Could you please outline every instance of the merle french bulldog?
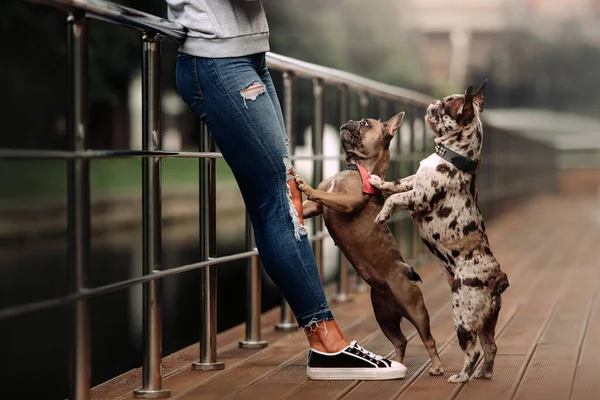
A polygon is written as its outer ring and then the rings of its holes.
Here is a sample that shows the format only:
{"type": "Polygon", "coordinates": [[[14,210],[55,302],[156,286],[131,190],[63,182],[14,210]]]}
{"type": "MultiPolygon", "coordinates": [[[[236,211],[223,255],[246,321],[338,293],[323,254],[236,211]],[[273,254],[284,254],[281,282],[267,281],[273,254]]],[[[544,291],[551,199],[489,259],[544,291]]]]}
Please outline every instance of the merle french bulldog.
{"type": "Polygon", "coordinates": [[[391,182],[383,182],[379,176],[373,175],[370,179],[371,184],[382,191],[393,194],[387,198],[384,206],[376,218],[377,223],[386,222],[394,208],[409,210],[414,223],[418,226],[423,242],[438,259],[451,287],[452,293],[453,318],[459,344],[464,353],[464,364],[462,370],[448,379],[454,383],[469,381],[481,353],[475,348],[479,338],[484,355],[484,361],[475,374],[474,378],[491,378],[497,349],[495,341],[495,329],[501,305],[501,295],[509,285],[508,279],[491,251],[482,216],[477,204],[476,173],[482,146],[482,122],[480,118],[483,111],[487,80],[474,94],[472,85],[468,87],[464,95],[454,94],[435,101],[428,107],[425,121],[434,133],[435,152],[421,162],[416,174],[391,182]]]}

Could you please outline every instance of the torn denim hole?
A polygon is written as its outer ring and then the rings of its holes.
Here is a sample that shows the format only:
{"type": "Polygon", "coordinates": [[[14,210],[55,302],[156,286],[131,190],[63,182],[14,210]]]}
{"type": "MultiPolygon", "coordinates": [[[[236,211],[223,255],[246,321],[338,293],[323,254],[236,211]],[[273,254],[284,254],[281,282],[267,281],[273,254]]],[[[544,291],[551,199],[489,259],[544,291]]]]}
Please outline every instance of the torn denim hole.
{"type": "Polygon", "coordinates": [[[290,179],[294,179],[295,177],[295,173],[294,168],[288,156],[284,156],[283,158],[283,162],[286,170],[286,182],[290,179]]]}
{"type": "Polygon", "coordinates": [[[302,196],[297,187],[293,194],[292,189],[290,185],[295,185],[295,174],[294,169],[288,156],[283,156],[283,162],[286,169],[286,193],[288,198],[289,210],[289,214],[294,227],[294,232],[296,240],[300,241],[302,236],[306,236],[307,232],[300,214],[302,211],[302,196]]]}
{"type": "Polygon", "coordinates": [[[248,108],[247,104],[247,100],[255,101],[259,95],[264,94],[265,90],[265,85],[261,82],[256,81],[249,85],[247,88],[240,91],[240,95],[243,97],[245,107],[248,108]]]}

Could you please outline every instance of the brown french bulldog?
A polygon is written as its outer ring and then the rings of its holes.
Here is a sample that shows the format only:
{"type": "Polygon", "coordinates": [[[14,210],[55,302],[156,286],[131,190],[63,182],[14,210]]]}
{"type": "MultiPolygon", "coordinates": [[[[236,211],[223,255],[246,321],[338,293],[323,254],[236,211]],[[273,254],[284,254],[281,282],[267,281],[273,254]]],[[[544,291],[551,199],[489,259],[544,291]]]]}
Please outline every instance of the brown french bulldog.
{"type": "Polygon", "coordinates": [[[431,358],[430,375],[443,375],[443,366],[438,354],[435,341],[430,332],[430,321],[421,290],[416,282],[421,280],[413,268],[405,262],[387,225],[373,222],[384,204],[384,198],[368,184],[369,173],[384,177],[388,169],[390,156],[389,145],[404,116],[403,111],[384,123],[373,119],[363,119],[359,121],[349,121],[341,127],[340,138],[345,151],[348,168],[321,182],[316,190],[309,186],[300,176],[295,177],[298,187],[308,198],[303,204],[303,217],[308,218],[322,214],[328,230],[334,241],[359,274],[371,286],[371,299],[375,317],[383,332],[395,348],[397,360],[403,362],[407,340],[401,331],[400,322],[404,316],[415,326],[431,358]]]}

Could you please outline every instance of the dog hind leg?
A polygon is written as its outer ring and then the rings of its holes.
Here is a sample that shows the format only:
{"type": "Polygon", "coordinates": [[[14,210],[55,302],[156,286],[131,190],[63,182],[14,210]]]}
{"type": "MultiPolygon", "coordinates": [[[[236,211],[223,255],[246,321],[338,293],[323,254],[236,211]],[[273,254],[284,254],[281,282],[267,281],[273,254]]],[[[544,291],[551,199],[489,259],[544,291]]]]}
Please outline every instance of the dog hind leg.
{"type": "Polygon", "coordinates": [[[431,359],[431,365],[429,371],[429,375],[442,375],[444,371],[442,362],[439,356],[435,340],[431,334],[430,325],[430,320],[427,308],[426,308],[422,293],[418,285],[414,282],[404,280],[402,284],[397,287],[391,288],[395,299],[399,302],[399,306],[403,309],[404,315],[415,327],[431,359]]]}
{"type": "Polygon", "coordinates": [[[400,323],[402,319],[402,315],[396,307],[394,303],[387,301],[384,295],[374,289],[371,289],[371,301],[376,319],[382,331],[395,348],[397,361],[402,363],[405,355],[405,351],[407,343],[407,339],[402,332],[400,327],[400,323]]]}
{"type": "Polygon", "coordinates": [[[480,352],[476,350],[477,342],[478,338],[477,331],[471,327],[463,325],[460,306],[453,306],[454,322],[459,343],[464,355],[464,362],[462,370],[457,374],[451,376],[447,381],[451,383],[458,383],[467,382],[473,373],[476,364],[480,356],[480,352]]]}
{"type": "Polygon", "coordinates": [[[495,310],[494,309],[487,319],[482,332],[479,335],[480,342],[484,353],[484,360],[479,367],[474,376],[475,378],[484,379],[490,379],[493,374],[495,355],[496,357],[497,348],[495,340],[495,330],[499,312],[499,308],[495,310]]]}

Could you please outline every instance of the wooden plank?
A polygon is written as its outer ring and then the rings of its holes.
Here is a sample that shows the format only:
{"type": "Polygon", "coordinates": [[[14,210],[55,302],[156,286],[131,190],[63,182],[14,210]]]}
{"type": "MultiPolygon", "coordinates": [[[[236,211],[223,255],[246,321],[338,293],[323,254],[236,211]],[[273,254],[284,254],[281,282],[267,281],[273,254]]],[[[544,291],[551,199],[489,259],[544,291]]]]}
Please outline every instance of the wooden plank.
{"type": "Polygon", "coordinates": [[[594,304],[594,308],[591,310],[589,322],[583,338],[583,344],[580,352],[578,356],[578,362],[571,392],[571,400],[587,400],[596,398],[600,396],[600,363],[598,355],[600,347],[600,296],[597,292],[594,304]]]}
{"type": "MultiPolygon", "coordinates": [[[[118,399],[124,396],[128,396],[135,389],[141,386],[141,368],[136,368],[99,385],[93,388],[90,393],[91,400],[107,400],[118,399]]],[[[199,345],[196,343],[181,350],[163,358],[163,379],[178,372],[183,369],[188,368],[190,364],[198,360],[199,352],[199,345]]],[[[244,336],[245,328],[245,324],[241,324],[220,333],[217,338],[218,350],[218,357],[224,351],[237,346],[237,341],[244,336]]],[[[278,339],[280,334],[276,332],[272,328],[279,320],[280,311],[279,306],[263,314],[261,318],[261,323],[264,340],[272,341],[278,339]]]]}
{"type": "MultiPolygon", "coordinates": [[[[353,383],[350,381],[343,381],[338,384],[332,385],[324,381],[308,381],[305,370],[302,375],[294,375],[294,377],[285,377],[285,370],[280,372],[278,371],[277,375],[269,376],[252,386],[237,398],[250,398],[261,393],[276,384],[276,379],[283,379],[290,385],[294,385],[288,388],[290,394],[294,391],[294,386],[301,390],[301,394],[305,390],[312,391],[312,388],[306,388],[307,384],[318,388],[324,387],[321,396],[326,397],[334,394],[329,391],[345,390],[345,387],[353,383]]],[[[425,280],[424,286],[432,292],[432,295],[425,298],[429,310],[435,310],[441,307],[445,303],[444,299],[447,298],[447,285],[443,282],[441,282],[438,276],[433,276],[425,280]]],[[[371,351],[388,356],[393,353],[393,347],[381,331],[377,325],[374,330],[372,337],[363,339],[360,343],[371,351]]],[[[407,321],[403,321],[403,331],[408,339],[416,333],[414,327],[407,321]]],[[[298,361],[306,368],[306,358],[304,357],[298,361]]],[[[438,269],[436,265],[432,265],[427,269],[438,269]]],[[[424,349],[423,344],[419,341],[420,347],[424,349]]],[[[369,307],[368,313],[372,315],[372,311],[369,307]]],[[[290,374],[295,370],[289,369],[290,374]]],[[[411,350],[409,348],[407,354],[410,354],[411,350]]]]}
{"type": "MultiPolygon", "coordinates": [[[[474,380],[464,387],[458,398],[465,399],[484,399],[489,400],[509,398],[516,389],[530,359],[533,354],[542,335],[551,335],[557,330],[552,328],[550,323],[558,317],[569,311],[564,309],[568,304],[558,302],[558,295],[561,291],[554,291],[552,286],[543,292],[535,291],[535,296],[518,310],[517,314],[497,340],[499,350],[496,359],[496,366],[494,379],[487,381],[474,380]],[[557,304],[556,308],[551,304],[557,304]]],[[[552,268],[552,274],[557,281],[562,281],[563,296],[570,299],[579,292],[589,294],[594,288],[583,288],[577,283],[588,271],[568,275],[565,280],[564,268],[571,262],[587,261],[586,248],[598,239],[595,228],[588,226],[580,231],[578,235],[573,235],[569,230],[563,230],[559,239],[556,244],[557,248],[562,250],[561,261],[544,266],[543,273],[547,273],[552,268]]],[[[568,302],[569,306],[574,307],[574,302],[568,302]]]]}
{"type": "MultiPolygon", "coordinates": [[[[520,307],[516,315],[510,322],[508,327],[502,332],[497,341],[499,349],[496,359],[496,365],[494,377],[491,381],[474,380],[464,387],[457,398],[464,399],[482,399],[491,400],[508,398],[514,390],[513,385],[520,380],[520,376],[528,361],[528,354],[533,352],[540,337],[553,318],[561,313],[561,308],[556,297],[536,291],[536,295],[526,304],[520,307]]],[[[567,289],[573,281],[561,285],[567,289]]],[[[553,274],[554,278],[560,274],[553,274]]],[[[565,295],[569,295],[568,291],[565,295]]]]}
{"type": "Polygon", "coordinates": [[[547,399],[568,399],[570,395],[581,344],[581,339],[586,329],[587,322],[598,284],[598,268],[586,268],[590,272],[585,280],[571,279],[571,287],[564,296],[556,314],[539,342],[527,369],[514,397],[516,399],[542,398],[547,399]]]}
{"type": "MultiPolygon", "coordinates": [[[[423,290],[432,321],[432,331],[437,340],[446,369],[445,377],[430,377],[427,373],[428,356],[418,336],[409,341],[405,363],[409,368],[408,380],[369,382],[345,381],[309,381],[306,376],[306,342],[302,333],[275,333],[272,324],[263,330],[263,336],[275,338],[265,350],[247,350],[237,348],[237,341],[243,334],[243,324],[235,328],[238,333],[225,348],[220,348],[219,359],[226,362],[227,370],[215,372],[195,372],[189,370],[189,363],[197,358],[197,346],[189,352],[194,356],[178,355],[177,362],[182,362],[165,381],[165,386],[173,390],[174,398],[254,399],[264,397],[282,398],[365,399],[373,400],[405,397],[411,400],[449,398],[495,400],[516,393],[516,398],[568,398],[572,388],[573,399],[585,399],[600,392],[600,361],[596,355],[600,344],[600,299],[595,294],[600,277],[600,245],[600,232],[594,218],[595,199],[568,199],[557,197],[545,197],[536,199],[494,221],[488,233],[495,253],[509,277],[511,285],[503,297],[504,304],[497,331],[499,348],[494,378],[486,381],[475,380],[465,385],[455,385],[445,382],[449,375],[457,372],[462,365],[462,354],[455,339],[447,284],[441,280],[434,264],[419,271],[424,278],[423,290]]],[[[331,303],[337,320],[348,338],[358,340],[372,351],[389,355],[393,348],[379,329],[373,317],[368,293],[356,293],[354,303],[331,303]]],[[[405,333],[414,335],[414,328],[405,322],[405,333]]]]}
{"type": "MultiPolygon", "coordinates": [[[[309,396],[313,391],[312,387],[315,386],[323,398],[336,398],[340,396],[347,398],[364,398],[365,393],[369,393],[369,397],[375,399],[383,399],[388,398],[398,392],[402,387],[407,386],[413,375],[422,371],[427,368],[428,356],[419,339],[415,338],[409,341],[405,363],[409,369],[407,380],[400,380],[389,382],[382,386],[380,382],[355,382],[340,386],[328,385],[318,382],[311,382],[302,386],[298,391],[297,396],[309,396]],[[413,360],[411,355],[417,353],[417,358],[413,360]]],[[[445,281],[439,280],[443,288],[443,297],[440,304],[446,308],[441,316],[431,304],[427,304],[431,314],[438,313],[437,318],[432,318],[432,332],[438,341],[438,351],[443,350],[444,343],[455,336],[449,304],[450,295],[449,289],[445,281]]],[[[499,235],[500,242],[498,248],[514,249],[519,243],[512,235],[499,235]]],[[[380,333],[377,341],[369,343],[369,347],[376,351],[376,342],[388,343],[384,336],[380,333]]],[[[522,219],[509,218],[506,225],[513,229],[516,223],[523,223],[522,219]]],[[[424,293],[428,293],[428,288],[423,288],[424,293]]],[[[491,231],[500,230],[495,227],[491,231]]],[[[415,333],[412,327],[410,332],[415,333]]]]}
{"type": "MultiPolygon", "coordinates": [[[[444,378],[436,377],[431,377],[424,371],[407,387],[403,387],[402,390],[390,398],[439,398],[450,396],[456,388],[456,385],[448,384],[447,379],[450,375],[458,372],[462,366],[463,360],[462,354],[455,339],[455,333],[451,316],[449,316],[448,330],[449,334],[450,344],[446,350],[442,351],[442,359],[447,366],[444,378]]],[[[522,292],[517,289],[524,284],[517,283],[526,281],[522,279],[516,279],[521,275],[529,273],[531,266],[530,259],[526,259],[523,263],[519,264],[519,269],[515,268],[515,264],[509,264],[504,269],[508,273],[511,280],[511,292],[507,292],[504,297],[504,306],[500,316],[501,320],[498,325],[498,330],[502,329],[502,323],[509,318],[516,309],[520,299],[515,297],[515,294],[522,293],[527,293],[527,291],[522,292]]],[[[537,261],[537,257],[543,257],[547,255],[541,250],[534,253],[537,256],[532,259],[537,261]]]]}
{"type": "MultiPolygon", "coordinates": [[[[414,337],[409,343],[405,363],[409,369],[406,380],[398,380],[386,383],[369,381],[349,383],[340,387],[313,382],[302,387],[294,397],[308,396],[314,391],[319,392],[323,398],[361,399],[368,395],[371,400],[392,398],[397,395],[410,384],[415,375],[427,374],[429,359],[427,353],[418,337],[414,337]],[[313,386],[319,389],[313,390],[313,386]]],[[[447,283],[440,278],[439,284],[443,287],[443,295],[438,311],[434,307],[438,306],[437,299],[435,305],[427,304],[431,314],[436,313],[432,321],[432,332],[438,343],[438,351],[442,352],[447,345],[454,339],[455,333],[453,325],[450,303],[450,292],[447,283]]],[[[510,252],[514,254],[520,245],[524,251],[529,248],[521,238],[506,234],[497,236],[498,242],[497,250],[510,252]]],[[[509,218],[499,226],[492,226],[489,232],[509,232],[515,229],[518,223],[523,224],[523,219],[509,218]]],[[[387,342],[384,336],[380,333],[378,341],[387,342]]],[[[376,350],[376,343],[369,343],[369,348],[376,350]]],[[[519,268],[524,268],[527,264],[523,262],[519,268]]],[[[506,272],[511,273],[515,272],[509,268],[506,272]]],[[[428,288],[423,288],[424,293],[428,293],[428,288]]],[[[514,266],[511,262],[508,266],[514,266]]]]}
{"type": "MultiPolygon", "coordinates": [[[[538,260],[532,259],[526,262],[525,272],[517,278],[512,274],[511,286],[503,298],[504,304],[498,324],[497,333],[501,335],[505,331],[512,316],[518,309],[524,301],[540,298],[548,298],[553,299],[557,288],[561,282],[560,278],[562,274],[560,270],[561,262],[567,258],[567,254],[561,251],[557,243],[564,243],[564,239],[571,239],[572,243],[577,243],[577,239],[565,235],[554,235],[551,241],[547,241],[546,246],[550,246],[551,251],[537,251],[543,258],[538,260]],[[553,274],[539,274],[545,260],[553,260],[552,265],[556,265],[553,274]],[[537,281],[532,287],[531,283],[537,275],[537,281]]],[[[411,399],[448,398],[458,397],[465,386],[469,387],[475,382],[471,382],[467,385],[451,385],[423,374],[403,393],[404,397],[411,399]]],[[[450,364],[462,366],[462,353],[454,342],[454,348],[444,352],[444,361],[450,359],[450,364]]],[[[510,266],[505,266],[510,280],[510,266]]],[[[502,364],[497,363],[496,369],[503,369],[502,364]]],[[[469,399],[473,396],[466,395],[462,398],[469,399]]],[[[536,249],[532,245],[529,249],[536,249]]]]}
{"type": "MultiPolygon", "coordinates": [[[[225,372],[197,387],[178,398],[185,399],[194,399],[201,395],[203,399],[222,399],[241,390],[266,376],[283,364],[287,365],[293,360],[300,357],[306,357],[307,345],[303,333],[298,333],[294,336],[277,342],[266,351],[234,368],[230,368],[225,372]]],[[[378,327],[373,317],[367,312],[371,306],[366,293],[360,296],[362,301],[358,301],[353,304],[345,304],[344,312],[336,311],[336,319],[349,337],[355,337],[360,339],[373,333],[378,327]]]]}

